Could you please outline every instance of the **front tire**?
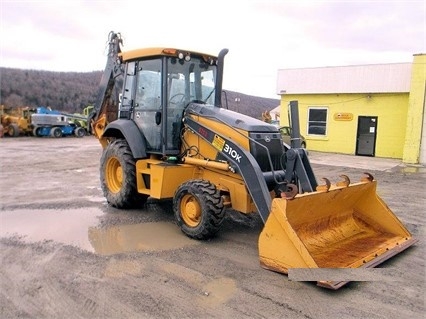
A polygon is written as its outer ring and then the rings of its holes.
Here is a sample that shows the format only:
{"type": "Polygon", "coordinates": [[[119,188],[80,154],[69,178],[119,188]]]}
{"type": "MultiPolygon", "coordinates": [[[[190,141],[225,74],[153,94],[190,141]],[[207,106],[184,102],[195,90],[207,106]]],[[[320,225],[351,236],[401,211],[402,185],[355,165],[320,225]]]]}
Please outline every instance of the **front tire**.
{"type": "Polygon", "coordinates": [[[39,137],[42,135],[40,134],[41,128],[36,126],[33,128],[33,136],[38,137],[39,137]]]}
{"type": "Polygon", "coordinates": [[[101,159],[100,168],[101,186],[108,203],[114,207],[119,208],[131,208],[136,206],[136,204],[144,204],[148,197],[147,195],[139,194],[137,190],[136,175],[136,169],[135,160],[128,144],[125,140],[119,139],[110,143],[103,152],[101,159]]]}
{"type": "Polygon", "coordinates": [[[197,239],[207,239],[213,237],[219,230],[225,216],[225,211],[222,197],[216,187],[208,181],[202,180],[192,180],[181,185],[176,192],[173,201],[173,208],[176,220],[182,231],[189,237],[197,239]]]}

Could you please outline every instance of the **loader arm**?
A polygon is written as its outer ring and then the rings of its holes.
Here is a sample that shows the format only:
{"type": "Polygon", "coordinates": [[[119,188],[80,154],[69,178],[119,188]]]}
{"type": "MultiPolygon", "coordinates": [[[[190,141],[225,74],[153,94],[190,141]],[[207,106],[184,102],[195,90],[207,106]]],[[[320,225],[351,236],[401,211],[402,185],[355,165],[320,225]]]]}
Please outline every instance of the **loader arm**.
{"type": "Polygon", "coordinates": [[[299,117],[298,106],[298,101],[290,101],[289,106],[289,111],[290,121],[292,129],[291,134],[291,148],[286,153],[286,170],[285,177],[286,181],[290,182],[299,186],[300,193],[315,191],[318,185],[311,165],[307,155],[306,150],[301,147],[301,141],[299,117]]]}
{"type": "Polygon", "coordinates": [[[318,185],[311,165],[305,150],[301,148],[292,148],[286,151],[286,163],[285,180],[293,184],[298,185],[299,193],[311,192],[315,191],[318,185]]]}

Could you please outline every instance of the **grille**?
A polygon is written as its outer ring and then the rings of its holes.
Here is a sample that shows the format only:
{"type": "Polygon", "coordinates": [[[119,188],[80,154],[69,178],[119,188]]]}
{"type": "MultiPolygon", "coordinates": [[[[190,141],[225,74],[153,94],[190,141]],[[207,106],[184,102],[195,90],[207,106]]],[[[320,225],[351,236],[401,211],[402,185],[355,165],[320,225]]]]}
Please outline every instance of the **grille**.
{"type": "Polygon", "coordinates": [[[260,167],[263,172],[268,172],[272,170],[268,157],[268,152],[271,159],[273,170],[282,170],[281,158],[284,153],[284,148],[282,142],[280,138],[279,133],[251,133],[250,137],[258,143],[251,141],[250,144],[250,153],[254,156],[260,167]],[[262,147],[262,145],[266,147],[262,147]]]}

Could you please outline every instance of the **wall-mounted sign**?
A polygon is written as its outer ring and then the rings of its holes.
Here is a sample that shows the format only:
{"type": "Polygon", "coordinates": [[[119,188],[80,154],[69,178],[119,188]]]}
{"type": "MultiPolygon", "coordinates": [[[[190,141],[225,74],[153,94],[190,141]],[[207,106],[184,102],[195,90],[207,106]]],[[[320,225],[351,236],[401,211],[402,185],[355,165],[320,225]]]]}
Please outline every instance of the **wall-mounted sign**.
{"type": "Polygon", "coordinates": [[[353,114],[351,113],[346,113],[343,112],[339,113],[335,113],[334,116],[334,120],[339,121],[352,121],[353,119],[353,114]]]}

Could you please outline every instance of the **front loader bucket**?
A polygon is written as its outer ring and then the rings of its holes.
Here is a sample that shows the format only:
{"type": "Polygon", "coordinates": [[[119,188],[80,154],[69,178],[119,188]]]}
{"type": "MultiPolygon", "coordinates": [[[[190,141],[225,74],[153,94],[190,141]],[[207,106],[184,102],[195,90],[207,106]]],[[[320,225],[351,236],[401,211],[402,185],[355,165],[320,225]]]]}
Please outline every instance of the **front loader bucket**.
{"type": "MultiPolygon", "coordinates": [[[[370,180],[344,186],[332,186],[327,190],[297,195],[294,199],[277,198],[273,200],[271,211],[259,238],[259,254],[262,267],[275,271],[288,274],[289,269],[296,268],[349,268],[374,267],[402,251],[417,242],[383,201],[376,195],[376,181],[370,180]]],[[[349,281],[335,281],[319,278],[318,285],[333,289],[338,289],[349,281]]]]}

